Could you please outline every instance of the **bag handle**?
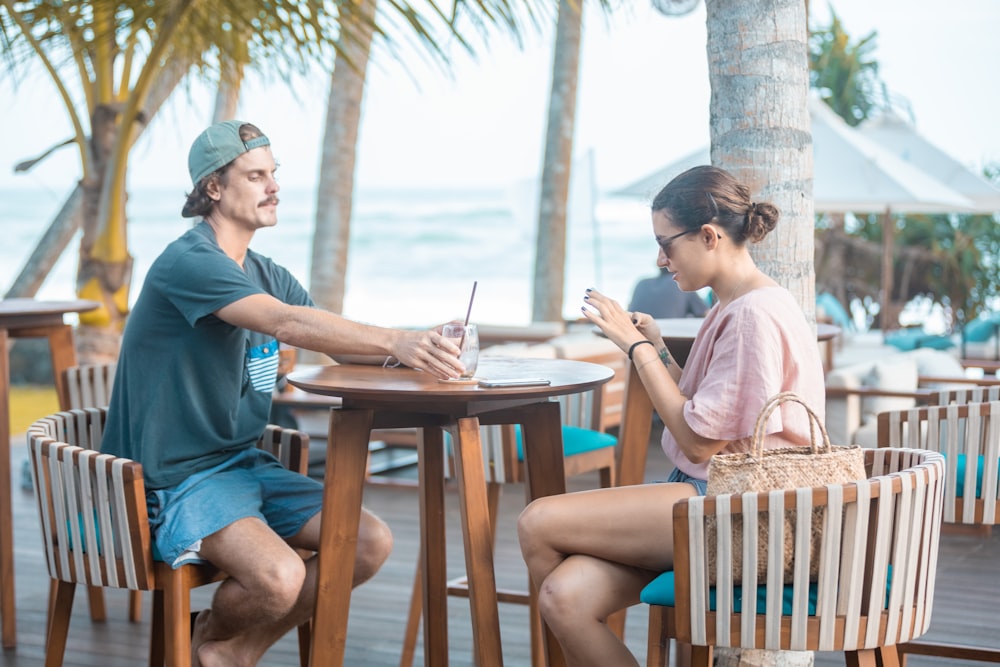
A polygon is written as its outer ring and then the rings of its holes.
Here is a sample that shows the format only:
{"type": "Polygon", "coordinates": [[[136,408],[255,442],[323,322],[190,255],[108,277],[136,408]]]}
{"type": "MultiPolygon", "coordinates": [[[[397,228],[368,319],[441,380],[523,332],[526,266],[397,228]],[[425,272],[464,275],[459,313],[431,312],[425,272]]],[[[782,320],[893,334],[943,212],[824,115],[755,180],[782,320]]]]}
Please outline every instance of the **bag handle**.
{"type": "Polygon", "coordinates": [[[763,453],[763,446],[766,424],[770,416],[783,402],[795,402],[801,405],[806,411],[809,417],[810,431],[810,446],[812,454],[827,453],[832,452],[832,447],[824,425],[815,413],[803,399],[793,392],[788,391],[777,394],[768,399],[758,416],[754,428],[752,444],[752,450],[755,457],[760,458],[763,453]],[[818,448],[816,435],[818,429],[822,439],[819,443],[823,446],[818,448]]]}

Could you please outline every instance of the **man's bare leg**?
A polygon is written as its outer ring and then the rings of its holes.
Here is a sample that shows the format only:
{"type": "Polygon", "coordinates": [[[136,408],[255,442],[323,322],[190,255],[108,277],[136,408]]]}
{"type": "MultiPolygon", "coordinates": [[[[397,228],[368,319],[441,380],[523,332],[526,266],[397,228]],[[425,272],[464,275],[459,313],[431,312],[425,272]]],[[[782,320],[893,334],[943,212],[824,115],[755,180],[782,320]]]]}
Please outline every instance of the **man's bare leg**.
{"type": "MultiPolygon", "coordinates": [[[[204,540],[201,553],[231,576],[216,591],[211,608],[198,615],[192,640],[192,665],[203,667],[255,665],[267,650],[286,633],[309,619],[314,611],[316,584],[316,557],[303,561],[297,552],[257,519],[243,519],[204,540]]],[[[373,576],[388,556],[391,549],[391,535],[387,526],[375,516],[365,511],[362,516],[354,581],[355,586],[373,576]]],[[[318,541],[318,514],[289,543],[296,547],[314,549],[318,541]]]]}

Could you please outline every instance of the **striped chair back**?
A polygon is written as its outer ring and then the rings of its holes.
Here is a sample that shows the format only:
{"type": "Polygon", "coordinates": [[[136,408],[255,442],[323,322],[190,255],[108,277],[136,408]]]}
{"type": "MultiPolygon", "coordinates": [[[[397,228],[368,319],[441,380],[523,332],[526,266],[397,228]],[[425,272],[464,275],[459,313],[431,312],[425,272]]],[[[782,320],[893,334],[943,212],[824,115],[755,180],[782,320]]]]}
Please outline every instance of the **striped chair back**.
{"type": "Polygon", "coordinates": [[[998,522],[998,501],[1000,487],[1000,401],[993,400],[985,402],[951,403],[944,405],[885,412],[878,415],[879,446],[918,448],[938,452],[944,456],[947,466],[943,520],[947,523],[992,526],[998,522]]]}
{"type": "Polygon", "coordinates": [[[106,415],[104,410],[92,408],[59,413],[35,422],[28,431],[28,444],[39,508],[45,553],[50,575],[53,579],[95,586],[147,590],[153,589],[153,563],[141,465],[133,461],[99,453],[99,448],[106,415]]]}
{"type": "Polygon", "coordinates": [[[978,402],[984,402],[1000,400],[1000,385],[977,386],[938,390],[929,404],[932,405],[946,405],[952,403],[956,403],[960,404],[978,402]]]}
{"type": "Polygon", "coordinates": [[[63,388],[59,395],[60,409],[65,410],[96,407],[106,407],[110,402],[111,393],[114,382],[116,363],[108,364],[82,365],[67,368],[63,373],[63,388]]]}
{"type": "Polygon", "coordinates": [[[662,665],[670,636],[694,646],[695,665],[710,665],[712,647],[805,651],[842,651],[854,654],[859,665],[884,651],[895,654],[895,645],[926,633],[931,618],[942,513],[945,463],[942,455],[924,449],[866,449],[867,480],[845,484],[771,492],[694,497],[674,505],[674,606],[651,602],[649,665],[662,665]],[[722,532],[740,524],[732,519],[742,516],[743,550],[737,554],[720,539],[713,573],[708,571],[706,521],[713,516],[722,532]],[[792,529],[795,568],[793,583],[783,584],[784,511],[795,508],[797,517],[792,529]],[[772,554],[764,580],[757,581],[758,513],[766,510],[772,554]],[[813,510],[823,512],[819,576],[811,579],[809,567],[813,510]],[[732,565],[734,558],[742,558],[744,577],[738,585],[733,582],[732,565]]]}
{"type": "MultiPolygon", "coordinates": [[[[227,575],[208,563],[186,563],[177,568],[155,559],[148,518],[142,467],[138,462],[99,452],[107,416],[104,408],[85,408],[57,413],[36,421],[27,431],[29,458],[37,497],[45,556],[52,583],[45,651],[48,664],[62,664],[76,584],[85,584],[92,588],[119,588],[134,591],[155,590],[153,620],[150,636],[150,665],[190,665],[190,589],[223,580],[227,575]]],[[[308,435],[292,430],[269,426],[256,445],[273,454],[292,470],[304,473],[308,464],[308,435]]],[[[300,660],[308,665],[310,630],[308,622],[299,627],[300,660]]]]}

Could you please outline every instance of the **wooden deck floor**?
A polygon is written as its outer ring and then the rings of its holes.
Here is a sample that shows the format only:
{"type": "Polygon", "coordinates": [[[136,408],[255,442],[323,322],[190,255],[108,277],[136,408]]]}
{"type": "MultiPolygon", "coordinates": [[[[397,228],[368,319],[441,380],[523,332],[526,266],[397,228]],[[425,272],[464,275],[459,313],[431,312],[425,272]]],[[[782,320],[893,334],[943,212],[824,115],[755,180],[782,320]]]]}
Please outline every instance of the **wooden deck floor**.
{"type": "MultiPolygon", "coordinates": [[[[397,666],[413,577],[419,532],[415,488],[370,484],[366,491],[366,505],[389,523],[395,535],[395,551],[375,579],[354,591],[345,664],[375,667],[397,666]]],[[[1000,562],[1000,537],[946,536],[942,541],[933,630],[927,637],[953,642],[1000,647],[995,601],[1000,597],[1000,580],[995,576],[1000,562]]],[[[32,493],[21,490],[17,484],[24,454],[23,438],[18,436],[12,444],[15,486],[13,499],[17,584],[18,648],[1,652],[0,665],[7,667],[38,667],[44,663],[43,637],[48,581],[37,524],[37,511],[32,493]]],[[[124,592],[108,593],[109,621],[97,624],[90,622],[83,594],[77,595],[65,665],[85,667],[132,667],[145,664],[148,638],[148,598],[144,623],[132,624],[127,621],[124,592]]],[[[502,497],[496,561],[499,586],[523,587],[526,576],[512,525],[523,504],[523,487],[511,486],[502,497]]],[[[525,606],[500,605],[505,665],[529,665],[527,613],[525,606]]],[[[449,603],[450,661],[455,666],[472,665],[468,601],[451,597],[449,603]]],[[[641,662],[645,660],[646,608],[640,605],[629,611],[625,638],[641,662]]],[[[456,502],[449,503],[448,568],[457,575],[464,571],[456,502]]],[[[261,664],[276,667],[297,665],[297,645],[293,632],[273,647],[261,664]]],[[[657,444],[650,448],[647,479],[664,479],[670,468],[657,444]]],[[[913,656],[910,667],[977,664],[913,656]]],[[[820,667],[845,664],[841,655],[820,653],[815,664],[820,667]]],[[[584,476],[570,483],[571,489],[593,487],[597,479],[584,476]]],[[[206,606],[210,591],[197,591],[193,607],[206,606]]],[[[419,644],[416,665],[423,664],[419,644]]]]}

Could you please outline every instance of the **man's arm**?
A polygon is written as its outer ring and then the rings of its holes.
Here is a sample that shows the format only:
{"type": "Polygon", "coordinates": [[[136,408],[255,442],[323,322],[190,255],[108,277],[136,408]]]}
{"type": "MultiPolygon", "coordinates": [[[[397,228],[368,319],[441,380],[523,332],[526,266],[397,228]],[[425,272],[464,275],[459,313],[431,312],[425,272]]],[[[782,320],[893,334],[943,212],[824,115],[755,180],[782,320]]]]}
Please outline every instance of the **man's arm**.
{"type": "Polygon", "coordinates": [[[283,343],[341,358],[347,355],[364,355],[393,356],[409,367],[426,371],[442,379],[458,377],[464,369],[458,358],[459,348],[435,331],[409,331],[380,327],[358,323],[322,309],[289,305],[267,294],[255,294],[238,300],[216,311],[218,317],[229,324],[271,335],[283,343]]]}

